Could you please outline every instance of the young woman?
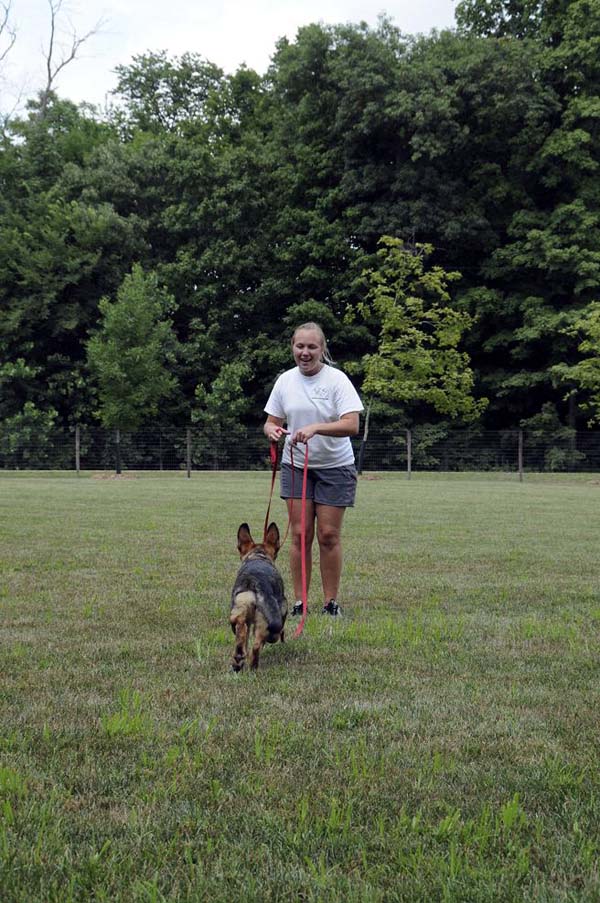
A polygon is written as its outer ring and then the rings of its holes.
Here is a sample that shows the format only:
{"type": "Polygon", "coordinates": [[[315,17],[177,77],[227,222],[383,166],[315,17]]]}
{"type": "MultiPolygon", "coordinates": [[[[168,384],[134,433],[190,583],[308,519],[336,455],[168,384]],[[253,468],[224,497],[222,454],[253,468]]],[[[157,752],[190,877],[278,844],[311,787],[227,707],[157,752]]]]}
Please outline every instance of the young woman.
{"type": "Polygon", "coordinates": [[[263,431],[269,440],[276,441],[285,436],[281,470],[281,497],[286,500],[291,519],[291,534],[290,563],[296,601],[291,613],[297,615],[302,612],[301,555],[301,506],[290,501],[301,497],[305,450],[308,449],[308,468],[306,514],[307,588],[310,584],[313,539],[316,531],[320,554],[320,568],[324,599],[323,612],[333,616],[341,615],[338,597],[342,563],[341,532],[345,508],[354,505],[357,477],[350,437],[359,432],[359,415],[363,408],[360,398],[347,376],[332,366],[323,331],[318,324],[310,322],[298,327],[293,334],[291,346],[296,366],[280,375],[276,382],[265,407],[267,416],[263,431]],[[292,494],[292,474],[290,446],[293,446],[294,477],[292,494]]]}

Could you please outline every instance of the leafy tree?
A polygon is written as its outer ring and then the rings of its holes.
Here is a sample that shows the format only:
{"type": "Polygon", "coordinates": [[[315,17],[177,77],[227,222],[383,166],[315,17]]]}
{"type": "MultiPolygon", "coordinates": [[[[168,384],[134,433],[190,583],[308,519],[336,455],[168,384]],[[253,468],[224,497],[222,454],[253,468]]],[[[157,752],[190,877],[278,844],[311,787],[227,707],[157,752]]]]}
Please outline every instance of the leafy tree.
{"type": "Polygon", "coordinates": [[[117,66],[118,83],[115,93],[123,99],[125,105],[112,112],[116,120],[130,128],[157,133],[176,131],[186,124],[197,120],[206,121],[212,96],[219,90],[223,77],[222,69],[193,53],[186,53],[180,58],[169,59],[165,51],[135,55],[131,64],[117,66]]]}
{"type": "Polygon", "coordinates": [[[13,163],[18,164],[17,179],[8,186],[8,197],[18,199],[24,197],[24,183],[31,189],[41,193],[59,185],[65,168],[71,165],[84,165],[96,147],[110,140],[115,132],[110,125],[97,119],[93,107],[83,104],[79,107],[70,101],[59,98],[54,92],[50,92],[45,101],[45,108],[42,116],[40,98],[33,98],[27,102],[25,116],[11,120],[4,151],[12,150],[13,163]]]}
{"type": "Polygon", "coordinates": [[[561,384],[570,383],[574,385],[572,392],[583,392],[587,397],[582,406],[584,410],[591,414],[589,424],[600,424],[600,302],[592,302],[581,316],[575,322],[567,332],[579,337],[578,351],[584,356],[573,365],[563,364],[555,365],[552,369],[553,376],[558,379],[561,384]]]}
{"type": "MultiPolygon", "coordinates": [[[[209,396],[226,368],[244,361],[242,429],[259,420],[268,385],[289,362],[289,332],[300,319],[321,320],[338,362],[359,382],[364,374],[363,356],[380,347],[382,323],[375,315],[348,323],[343,312],[364,299],[363,270],[378,270],[377,243],[380,234],[399,236],[408,248],[432,246],[426,267],[464,274],[451,305],[434,294],[415,297],[473,317],[460,334],[473,371],[473,394],[490,396],[486,422],[496,429],[532,417],[548,402],[564,417],[569,371],[581,358],[576,335],[569,331],[594,298],[600,274],[598,54],[600,0],[467,0],[460,4],[460,31],[407,38],[383,18],[374,30],[365,25],[305,26],[293,41],[280,40],[265,79],[244,67],[230,77],[194,53],[171,59],[161,52],[141,55],[119,70],[119,105],[107,122],[50,94],[42,116],[39,97],[0,140],[0,358],[10,366],[4,374],[1,418],[17,415],[26,401],[57,413],[57,426],[88,419],[96,403],[95,384],[85,378],[86,341],[101,320],[100,297],[114,297],[134,261],[151,270],[175,301],[168,314],[180,347],[168,366],[179,385],[163,415],[173,423],[187,423],[192,405],[207,416],[207,397],[198,407],[197,382],[209,396]]],[[[433,413],[430,397],[408,403],[379,398],[374,419],[422,421],[433,413]]],[[[570,414],[575,420],[582,391],[570,396],[570,414]]]]}
{"type": "Polygon", "coordinates": [[[113,204],[121,215],[138,217],[148,251],[144,259],[178,300],[172,323],[182,348],[175,367],[183,394],[172,416],[178,421],[188,417],[199,375],[207,386],[217,377],[223,362],[234,362],[240,353],[250,360],[254,347],[259,358],[265,350],[259,339],[267,322],[271,328],[281,309],[276,290],[260,293],[262,283],[271,284],[272,236],[269,229],[275,199],[280,205],[285,194],[278,175],[277,157],[266,134],[271,127],[262,110],[264,95],[260,77],[245,68],[226,78],[195,55],[171,61],[163,54],[136,58],[132,67],[123,67],[121,87],[127,106],[123,114],[128,124],[121,142],[98,150],[98,173],[91,173],[97,198],[113,204]],[[161,86],[158,97],[153,88],[158,82],[161,86]],[[127,98],[126,86],[136,96],[127,98]]]}
{"type": "Polygon", "coordinates": [[[215,466],[228,460],[247,439],[248,434],[242,419],[249,409],[250,403],[242,385],[250,374],[250,367],[243,361],[239,360],[224,364],[210,388],[200,382],[196,389],[196,405],[192,413],[192,421],[200,430],[202,437],[202,457],[212,456],[215,466]]]}
{"type": "Polygon", "coordinates": [[[27,372],[27,389],[24,393],[24,377],[5,384],[2,401],[2,417],[19,413],[25,399],[34,402],[38,408],[57,411],[57,427],[88,419],[93,401],[85,377],[85,343],[98,318],[98,299],[117,288],[140,241],[139,230],[116,213],[112,205],[84,197],[81,188],[70,190],[75,173],[82,173],[96,149],[106,144],[112,131],[69,102],[54,99],[42,119],[32,111],[26,119],[12,121],[9,132],[0,141],[0,299],[0,359],[14,366],[22,359],[27,372]]]}
{"type": "MultiPolygon", "coordinates": [[[[568,418],[572,425],[577,421],[576,396],[560,379],[579,358],[570,327],[592,301],[600,275],[600,192],[597,174],[600,163],[599,116],[600,70],[597,64],[600,41],[600,3],[596,0],[548,0],[544,2],[468,0],[458,6],[458,22],[499,46],[518,46],[530,57],[536,80],[550,101],[536,138],[520,142],[522,200],[511,210],[505,234],[480,267],[485,283],[464,297],[479,317],[481,332],[477,338],[485,353],[498,358],[498,366],[488,374],[487,387],[496,399],[495,408],[513,409],[517,417],[531,416],[548,401],[560,409],[566,391],[569,398],[568,418]]],[[[479,355],[474,361],[486,367],[479,355]]]]}
{"type": "Polygon", "coordinates": [[[476,401],[472,394],[474,379],[467,354],[458,350],[458,344],[472,321],[470,316],[451,307],[448,285],[461,277],[458,272],[446,272],[436,265],[427,270],[424,263],[433,250],[431,246],[421,245],[409,250],[401,240],[390,236],[383,236],[379,241],[378,267],[365,272],[368,288],[365,300],[357,305],[358,312],[365,318],[374,320],[380,328],[380,343],[377,352],[366,356],[363,392],[388,401],[396,401],[411,407],[424,403],[436,412],[453,417],[460,416],[466,421],[478,418],[486,405],[486,399],[476,401]]]}
{"type": "Polygon", "coordinates": [[[48,459],[51,438],[57,415],[55,410],[40,410],[32,401],[26,401],[20,411],[0,422],[0,459],[4,466],[22,468],[43,466],[48,459]]]}
{"type": "Polygon", "coordinates": [[[39,373],[39,368],[35,368],[27,364],[24,358],[19,358],[15,361],[6,361],[0,365],[0,422],[14,413],[21,410],[26,402],[31,400],[32,392],[32,387],[39,373]]]}
{"type": "Polygon", "coordinates": [[[392,139],[387,104],[398,83],[398,66],[407,49],[398,32],[383,21],[375,31],[362,26],[333,26],[311,25],[299,30],[295,43],[280,41],[270,72],[274,126],[286,203],[276,213],[273,225],[276,273],[280,274],[280,293],[289,305],[311,298],[328,306],[340,324],[355,281],[365,264],[364,253],[374,253],[377,237],[389,228],[400,229],[394,210],[392,226],[389,218],[394,199],[389,187],[394,178],[393,166],[397,158],[391,145],[398,147],[398,133],[392,139]]]}
{"type": "Polygon", "coordinates": [[[488,37],[509,37],[524,38],[538,35],[543,18],[549,6],[557,5],[556,0],[497,0],[463,0],[457,5],[456,19],[459,29],[488,37]]]}
{"type": "MultiPolygon", "coordinates": [[[[5,360],[15,362],[22,358],[30,370],[32,397],[43,405],[52,405],[66,424],[75,414],[74,407],[83,413],[90,399],[81,383],[87,334],[97,321],[98,291],[111,286],[112,281],[123,265],[122,259],[128,245],[135,244],[135,236],[108,206],[95,208],[43,194],[28,200],[23,209],[10,211],[3,219],[4,239],[0,248],[0,301],[4,313],[0,321],[0,351],[5,360]]],[[[15,396],[13,405],[18,407],[19,397],[15,396]]]]}
{"type": "MultiPolygon", "coordinates": [[[[446,33],[413,41],[403,38],[384,20],[377,29],[311,26],[300,31],[295,44],[282,42],[275,57],[272,74],[279,126],[286,131],[285,159],[293,161],[294,193],[277,223],[293,224],[289,235],[278,235],[274,246],[287,254],[281,292],[291,306],[299,293],[325,303],[340,320],[339,305],[360,300],[360,271],[368,265],[379,235],[391,233],[413,244],[416,238],[434,246],[433,261],[447,270],[458,269],[465,274],[456,298],[478,318],[465,339],[482,392],[493,396],[493,425],[497,427],[535,410],[552,389],[547,373],[546,341],[514,342],[514,358],[507,373],[515,330],[524,326],[522,313],[526,297],[545,297],[554,285],[539,268],[524,293],[521,266],[500,273],[493,255],[510,244],[515,212],[529,211],[546,192],[537,175],[530,172],[531,156],[543,148],[561,105],[554,89],[541,79],[542,49],[531,42],[499,40],[446,33]],[[530,384],[521,388],[507,381],[516,372],[526,378],[530,369],[535,371],[530,384]]],[[[563,337],[550,350],[556,357],[562,355],[563,337]]],[[[372,335],[362,341],[369,346],[372,335]]]]}
{"type": "Polygon", "coordinates": [[[551,472],[568,470],[580,466],[585,459],[585,455],[576,449],[576,431],[570,426],[563,423],[555,406],[550,402],[545,402],[537,414],[522,421],[520,425],[526,431],[525,436],[526,458],[538,457],[538,462],[536,468],[551,472]]]}
{"type": "Polygon", "coordinates": [[[118,292],[116,302],[104,296],[99,305],[102,317],[100,328],[88,343],[88,360],[90,368],[97,378],[99,390],[99,415],[106,428],[129,430],[137,430],[143,421],[157,415],[159,404],[175,390],[175,380],[168,370],[168,364],[173,360],[175,344],[170,322],[164,319],[174,301],[160,290],[156,274],[144,272],[140,265],[134,265],[131,274],[126,276],[118,292]]]}

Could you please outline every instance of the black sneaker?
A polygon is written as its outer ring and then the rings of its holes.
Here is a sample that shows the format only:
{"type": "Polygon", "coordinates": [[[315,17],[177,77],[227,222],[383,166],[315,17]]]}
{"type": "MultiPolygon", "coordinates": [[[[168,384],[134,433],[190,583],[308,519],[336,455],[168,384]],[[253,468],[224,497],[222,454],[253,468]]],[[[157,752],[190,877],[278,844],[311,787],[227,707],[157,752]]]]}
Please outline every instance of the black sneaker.
{"type": "MultiPolygon", "coordinates": [[[[291,612],[291,616],[295,617],[303,615],[303,604],[301,600],[297,600],[293,606],[291,612]]],[[[307,612],[308,614],[308,607],[307,612]]]]}
{"type": "Polygon", "coordinates": [[[323,606],[322,613],[327,614],[334,617],[340,617],[342,614],[342,610],[338,603],[337,603],[335,599],[331,599],[328,603],[323,606]]]}

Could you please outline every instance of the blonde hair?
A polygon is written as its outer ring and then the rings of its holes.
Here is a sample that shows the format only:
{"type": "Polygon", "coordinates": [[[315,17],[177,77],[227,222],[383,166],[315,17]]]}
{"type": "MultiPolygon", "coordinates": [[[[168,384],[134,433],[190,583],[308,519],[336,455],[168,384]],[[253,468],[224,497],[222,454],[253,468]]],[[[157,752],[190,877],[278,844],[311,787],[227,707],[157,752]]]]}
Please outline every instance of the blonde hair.
{"type": "Polygon", "coordinates": [[[292,348],[297,334],[301,330],[311,330],[317,332],[322,348],[322,359],[326,364],[331,365],[335,363],[330,354],[325,335],[320,325],[314,322],[307,322],[297,326],[292,336],[291,342],[292,348]]]}

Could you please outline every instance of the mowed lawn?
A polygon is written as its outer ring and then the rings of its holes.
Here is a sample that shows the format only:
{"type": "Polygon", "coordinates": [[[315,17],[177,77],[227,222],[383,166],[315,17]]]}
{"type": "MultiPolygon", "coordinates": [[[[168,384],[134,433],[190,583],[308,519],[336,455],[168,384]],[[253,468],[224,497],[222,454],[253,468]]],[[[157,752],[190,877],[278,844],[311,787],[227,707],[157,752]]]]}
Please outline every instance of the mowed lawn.
{"type": "MultiPolygon", "coordinates": [[[[246,520],[260,539],[269,486],[269,473],[99,476],[1,474],[0,479],[0,900],[4,903],[87,901],[599,901],[600,831],[600,477],[516,477],[379,474],[361,478],[357,504],[345,522],[344,619],[321,617],[318,580],[312,584],[308,625],[302,638],[265,649],[259,673],[235,675],[228,670],[233,644],[227,618],[231,586],[237,569],[236,531],[246,520]]],[[[275,500],[275,518],[284,528],[283,504],[275,500]]],[[[285,548],[279,561],[287,585],[289,574],[285,548]]]]}

